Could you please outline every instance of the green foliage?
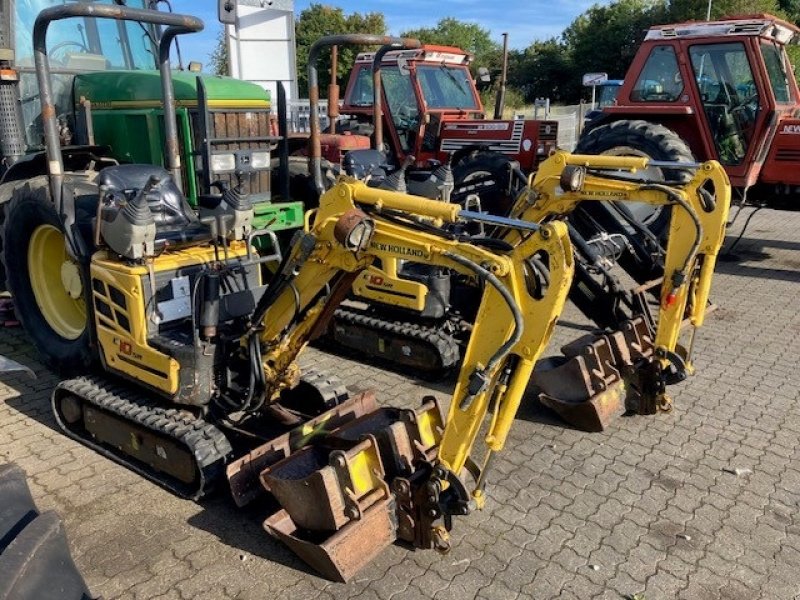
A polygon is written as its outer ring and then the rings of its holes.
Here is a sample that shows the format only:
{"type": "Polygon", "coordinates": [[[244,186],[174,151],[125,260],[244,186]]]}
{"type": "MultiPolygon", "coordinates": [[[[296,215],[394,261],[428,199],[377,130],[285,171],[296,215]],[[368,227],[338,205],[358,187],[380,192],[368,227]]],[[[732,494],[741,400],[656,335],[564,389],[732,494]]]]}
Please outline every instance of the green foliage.
{"type": "Polygon", "coordinates": [[[224,28],[219,33],[217,39],[216,46],[210,56],[210,66],[213,74],[219,76],[226,76],[230,74],[229,65],[229,56],[226,36],[224,28]]]}
{"type": "Polygon", "coordinates": [[[493,71],[499,72],[502,64],[502,50],[499,44],[492,40],[490,32],[477,24],[464,22],[454,18],[443,18],[432,28],[422,28],[405,31],[400,35],[419,39],[423,43],[458,47],[474,55],[473,68],[486,67],[493,71]]]}
{"type": "Polygon", "coordinates": [[[544,41],[537,41],[523,51],[515,51],[509,54],[509,84],[520,91],[527,102],[531,103],[538,97],[550,98],[554,102],[570,103],[576,100],[580,93],[580,75],[567,45],[555,38],[544,41]]]}
{"type": "MultiPolygon", "coordinates": [[[[342,8],[314,3],[300,13],[295,23],[297,51],[298,84],[302,95],[306,95],[308,88],[307,72],[309,51],[312,44],[320,38],[327,35],[354,33],[363,33],[385,35],[387,30],[383,14],[376,12],[362,14],[357,12],[346,15],[342,8]]],[[[370,48],[341,47],[338,54],[337,77],[342,78],[348,75],[354,63],[356,54],[370,48]]],[[[323,51],[318,64],[321,88],[328,83],[331,68],[330,51],[323,51]]]]}
{"type": "MultiPolygon", "coordinates": [[[[781,2],[777,0],[712,0],[711,18],[716,19],[728,16],[747,14],[767,13],[779,14],[783,5],[789,6],[794,2],[790,0],[781,2]]],[[[693,0],[672,0],[669,11],[670,20],[676,22],[690,20],[705,20],[708,6],[706,1],[700,2],[693,0]]]]}
{"type": "MultiPolygon", "coordinates": [[[[607,4],[596,4],[577,17],[557,38],[533,41],[526,49],[510,51],[507,96],[507,105],[513,107],[515,103],[531,103],[538,97],[550,98],[552,102],[570,104],[588,98],[589,91],[581,85],[582,75],[588,72],[606,72],[612,79],[622,79],[635,55],[647,29],[654,25],[706,18],[707,0],[614,0],[607,4]]],[[[313,3],[300,14],[296,22],[298,73],[301,90],[307,90],[307,60],[309,46],[321,36],[337,33],[386,33],[386,25],[382,13],[345,14],[342,9],[313,3]]],[[[480,25],[461,21],[455,18],[443,18],[435,26],[403,31],[402,36],[419,38],[423,43],[454,46],[474,54],[473,71],[480,67],[488,67],[496,82],[502,65],[501,45],[491,37],[491,33],[480,25]]],[[[712,0],[712,19],[738,14],[773,13],[796,23],[800,20],[800,0],[712,0]]],[[[338,72],[340,78],[349,73],[357,50],[341,49],[338,72]]],[[[325,53],[320,62],[320,81],[323,91],[330,68],[329,54],[325,53]]],[[[497,83],[481,94],[488,109],[493,106],[497,83]]],[[[789,47],[789,54],[796,71],[800,60],[800,47],[789,47]]],[[[211,63],[216,71],[218,62],[215,54],[211,63]]]]}
{"type": "Polygon", "coordinates": [[[577,69],[582,72],[607,72],[610,78],[622,78],[636,53],[647,29],[654,24],[669,22],[664,2],[651,0],[619,0],[606,6],[595,5],[577,18],[573,22],[563,33],[564,42],[569,50],[570,56],[577,69]]]}

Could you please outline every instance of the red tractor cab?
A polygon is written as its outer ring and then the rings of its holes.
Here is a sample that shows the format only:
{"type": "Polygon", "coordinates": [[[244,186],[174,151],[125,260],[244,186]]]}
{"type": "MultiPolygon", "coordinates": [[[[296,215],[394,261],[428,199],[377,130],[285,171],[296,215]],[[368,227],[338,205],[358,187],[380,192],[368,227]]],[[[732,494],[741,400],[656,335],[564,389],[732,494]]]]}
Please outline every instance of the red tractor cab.
{"type": "MultiPolygon", "coordinates": [[[[604,107],[602,116],[592,121],[579,142],[577,152],[646,155],[658,160],[718,160],[724,165],[734,187],[739,190],[743,200],[748,189],[763,202],[772,202],[787,194],[797,195],[800,184],[800,95],[785,48],[800,32],[796,26],[771,15],[759,14],[706,22],[691,22],[651,27],[625,78],[614,105],[604,107]]],[[[661,173],[662,177],[681,177],[683,172],[661,173]]]]}
{"type": "MultiPolygon", "coordinates": [[[[382,105],[382,150],[398,165],[404,163],[409,155],[414,157],[412,168],[429,169],[433,165],[451,160],[456,183],[484,176],[500,181],[499,187],[505,187],[509,176],[503,173],[511,161],[516,161],[523,172],[530,173],[556,148],[558,128],[557,121],[541,120],[487,120],[477,87],[469,69],[472,56],[457,48],[443,46],[423,45],[417,49],[388,51],[375,66],[376,52],[359,53],[347,84],[341,114],[351,116],[344,126],[354,132],[372,135],[375,130],[373,104],[373,69],[380,70],[382,105]]],[[[484,207],[489,210],[502,212],[508,207],[484,207]]],[[[499,199],[501,194],[492,194],[499,199]]]]}

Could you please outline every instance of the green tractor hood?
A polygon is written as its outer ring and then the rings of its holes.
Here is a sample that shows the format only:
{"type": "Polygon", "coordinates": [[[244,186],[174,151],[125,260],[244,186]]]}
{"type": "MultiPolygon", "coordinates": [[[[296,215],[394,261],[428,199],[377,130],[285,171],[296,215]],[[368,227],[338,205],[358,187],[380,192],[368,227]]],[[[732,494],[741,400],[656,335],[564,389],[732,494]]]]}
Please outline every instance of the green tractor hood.
{"type": "MultiPolygon", "coordinates": [[[[74,82],[74,97],[76,104],[83,98],[91,101],[93,109],[131,108],[152,108],[161,106],[161,86],[160,73],[156,71],[103,71],[76,75],[74,82]]],[[[205,86],[210,108],[270,108],[270,93],[256,84],[226,77],[202,76],[205,86]]],[[[173,72],[172,77],[177,107],[197,107],[197,72],[173,72]]]]}

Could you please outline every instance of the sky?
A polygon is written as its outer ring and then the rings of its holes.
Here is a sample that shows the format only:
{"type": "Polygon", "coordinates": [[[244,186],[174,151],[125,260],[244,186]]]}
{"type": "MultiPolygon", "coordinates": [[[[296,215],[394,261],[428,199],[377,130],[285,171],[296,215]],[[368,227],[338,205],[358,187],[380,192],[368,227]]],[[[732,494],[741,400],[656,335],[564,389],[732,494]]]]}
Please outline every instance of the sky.
{"type": "MultiPolygon", "coordinates": [[[[357,12],[384,12],[390,34],[398,34],[404,30],[435,25],[441,18],[450,17],[476,23],[489,30],[499,44],[502,40],[501,33],[509,33],[509,45],[513,48],[525,48],[536,39],[545,39],[560,34],[576,17],[598,1],[594,0],[380,0],[317,0],[318,3],[342,7],[346,13],[357,12]]],[[[174,11],[192,14],[203,19],[207,25],[205,31],[199,34],[180,37],[184,60],[197,60],[207,66],[220,27],[216,13],[217,0],[171,0],[174,11]]],[[[295,10],[297,14],[311,4],[312,0],[295,0],[295,10]]],[[[602,5],[608,0],[601,0],[602,5]]]]}

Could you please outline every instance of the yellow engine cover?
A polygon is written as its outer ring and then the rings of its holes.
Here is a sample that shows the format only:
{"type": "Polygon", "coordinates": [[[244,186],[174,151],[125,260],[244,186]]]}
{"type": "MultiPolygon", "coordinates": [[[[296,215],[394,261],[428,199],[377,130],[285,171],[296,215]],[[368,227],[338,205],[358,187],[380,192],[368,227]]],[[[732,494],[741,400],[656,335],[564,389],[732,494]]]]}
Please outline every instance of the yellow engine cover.
{"type": "MultiPolygon", "coordinates": [[[[106,251],[99,251],[93,255],[90,269],[94,319],[101,358],[107,370],[142,383],[169,397],[175,396],[179,390],[179,376],[181,365],[177,360],[148,344],[148,333],[155,324],[151,321],[155,307],[146,305],[151,294],[149,266],[121,261],[106,251]]],[[[189,272],[195,267],[217,263],[217,255],[213,246],[197,246],[165,252],[152,260],[152,269],[157,279],[159,274],[181,274],[189,272]]],[[[231,243],[228,255],[234,258],[243,258],[247,255],[246,243],[231,243]]]]}

